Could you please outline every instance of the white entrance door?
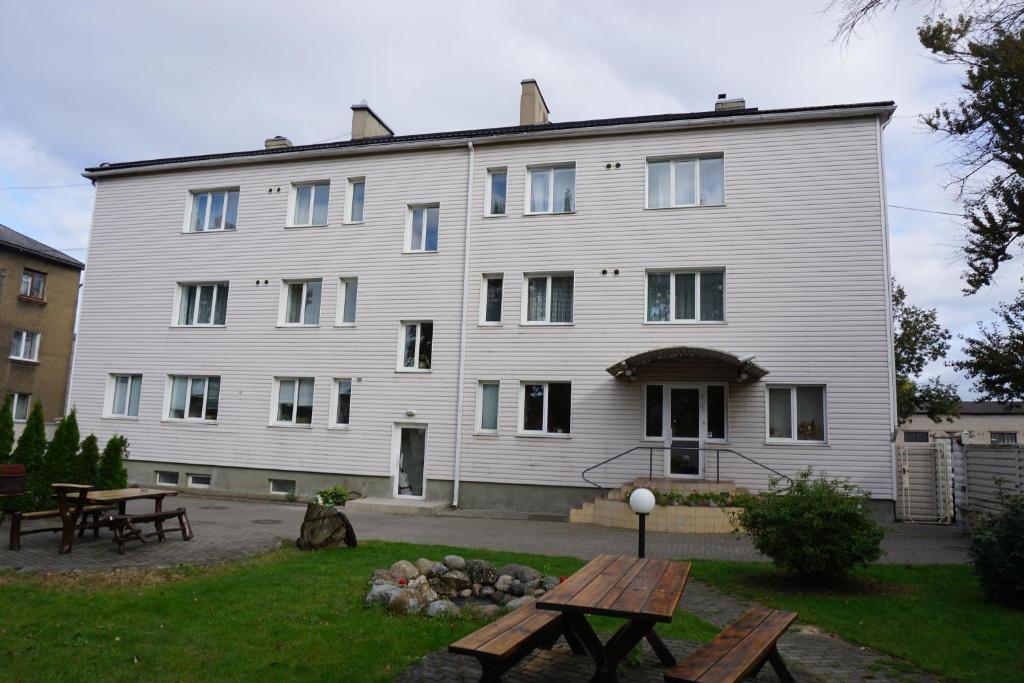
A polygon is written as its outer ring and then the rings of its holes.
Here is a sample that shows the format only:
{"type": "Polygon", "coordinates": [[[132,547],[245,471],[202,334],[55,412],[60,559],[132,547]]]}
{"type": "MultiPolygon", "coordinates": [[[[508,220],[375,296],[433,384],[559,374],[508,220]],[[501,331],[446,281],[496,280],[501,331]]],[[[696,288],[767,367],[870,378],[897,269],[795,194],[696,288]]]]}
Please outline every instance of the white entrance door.
{"type": "Polygon", "coordinates": [[[703,460],[704,434],[706,434],[706,415],[704,392],[700,386],[677,385],[667,385],[664,397],[664,424],[669,426],[665,431],[665,475],[675,477],[700,478],[703,473],[703,460]]]}
{"type": "Polygon", "coordinates": [[[425,495],[426,474],[425,469],[425,450],[426,426],[396,426],[398,451],[397,456],[398,471],[395,483],[395,496],[423,499],[425,495]]]}

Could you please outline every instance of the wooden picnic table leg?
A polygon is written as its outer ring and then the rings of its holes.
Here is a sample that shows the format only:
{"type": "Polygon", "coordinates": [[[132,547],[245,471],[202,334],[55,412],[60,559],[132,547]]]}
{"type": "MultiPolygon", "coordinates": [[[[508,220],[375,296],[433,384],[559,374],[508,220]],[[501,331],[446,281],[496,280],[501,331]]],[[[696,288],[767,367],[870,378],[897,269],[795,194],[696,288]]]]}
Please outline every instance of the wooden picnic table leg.
{"type": "Polygon", "coordinates": [[[778,651],[777,646],[773,646],[769,654],[768,659],[778,678],[784,683],[794,683],[795,679],[789,670],[783,659],[778,651]]]}
{"type": "Polygon", "coordinates": [[[79,490],[78,497],[74,500],[73,505],[69,505],[66,491],[58,488],[57,493],[59,511],[62,521],[62,538],[59,554],[71,554],[76,522],[84,506],[87,490],[79,490]]]}
{"type": "Polygon", "coordinates": [[[667,667],[673,667],[677,664],[677,660],[669,650],[655,630],[653,626],[645,636],[652,648],[659,658],[660,662],[667,667]]]}
{"type": "Polygon", "coordinates": [[[159,496],[155,498],[154,508],[154,512],[157,513],[163,512],[162,511],[163,496],[159,496]]]}
{"type": "Polygon", "coordinates": [[[567,626],[582,643],[584,647],[594,660],[596,666],[599,672],[605,659],[605,651],[604,646],[584,615],[577,613],[565,613],[565,621],[567,626]]]}
{"type": "Polygon", "coordinates": [[[614,682],[618,680],[617,673],[617,666],[647,634],[654,626],[653,622],[636,620],[631,620],[618,630],[604,646],[605,657],[603,663],[595,674],[593,681],[603,681],[614,682]]]}

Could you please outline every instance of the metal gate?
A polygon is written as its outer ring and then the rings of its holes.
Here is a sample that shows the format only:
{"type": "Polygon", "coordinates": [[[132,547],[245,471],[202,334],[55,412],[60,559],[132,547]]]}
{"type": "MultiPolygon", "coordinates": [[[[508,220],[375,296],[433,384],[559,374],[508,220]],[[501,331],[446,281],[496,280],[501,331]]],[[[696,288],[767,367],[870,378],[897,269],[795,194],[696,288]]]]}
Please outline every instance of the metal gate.
{"type": "Polygon", "coordinates": [[[915,523],[944,524],[953,523],[954,512],[951,449],[948,443],[939,442],[926,444],[902,444],[897,447],[897,469],[898,477],[897,500],[897,517],[899,521],[915,523]]]}

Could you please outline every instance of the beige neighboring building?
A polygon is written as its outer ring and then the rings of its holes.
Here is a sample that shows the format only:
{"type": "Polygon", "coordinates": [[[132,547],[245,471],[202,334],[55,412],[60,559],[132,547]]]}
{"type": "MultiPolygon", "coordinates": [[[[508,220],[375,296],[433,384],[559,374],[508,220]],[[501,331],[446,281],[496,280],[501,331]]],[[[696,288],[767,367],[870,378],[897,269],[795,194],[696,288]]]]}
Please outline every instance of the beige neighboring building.
{"type": "Polygon", "coordinates": [[[0,338],[6,346],[6,359],[0,366],[0,399],[11,394],[16,428],[25,422],[32,404],[41,401],[47,423],[52,423],[64,414],[74,339],[74,332],[80,277],[85,264],[61,252],[0,224],[0,338]]]}
{"type": "Polygon", "coordinates": [[[898,443],[922,443],[933,442],[939,439],[952,439],[970,444],[1014,445],[1024,440],[1024,404],[1017,402],[1002,404],[992,401],[963,401],[961,405],[961,415],[951,421],[934,422],[925,414],[916,414],[903,425],[898,434],[898,443]],[[962,435],[965,431],[968,435],[965,440],[962,435]]]}

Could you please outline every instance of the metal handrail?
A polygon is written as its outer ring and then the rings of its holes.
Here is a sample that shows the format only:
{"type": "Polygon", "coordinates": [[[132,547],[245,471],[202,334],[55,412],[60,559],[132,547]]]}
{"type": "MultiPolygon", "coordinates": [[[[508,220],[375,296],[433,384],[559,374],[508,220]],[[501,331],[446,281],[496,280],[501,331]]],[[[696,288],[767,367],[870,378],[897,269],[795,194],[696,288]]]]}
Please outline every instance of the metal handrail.
{"type": "MultiPolygon", "coordinates": [[[[581,474],[582,479],[596,488],[603,490],[601,486],[587,477],[590,472],[629,454],[639,451],[647,450],[649,457],[649,479],[653,479],[653,450],[661,450],[674,448],[671,446],[636,446],[587,468],[581,474]]],[[[720,457],[723,452],[735,455],[793,484],[793,480],[788,476],[733,449],[725,448],[710,449],[706,448],[687,448],[687,450],[694,450],[705,453],[713,450],[715,454],[715,481],[720,483],[720,457]]]]}

